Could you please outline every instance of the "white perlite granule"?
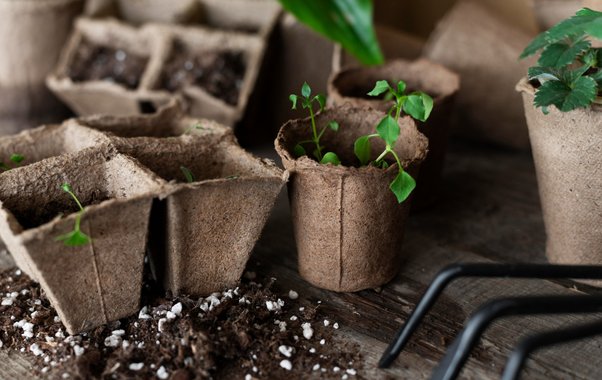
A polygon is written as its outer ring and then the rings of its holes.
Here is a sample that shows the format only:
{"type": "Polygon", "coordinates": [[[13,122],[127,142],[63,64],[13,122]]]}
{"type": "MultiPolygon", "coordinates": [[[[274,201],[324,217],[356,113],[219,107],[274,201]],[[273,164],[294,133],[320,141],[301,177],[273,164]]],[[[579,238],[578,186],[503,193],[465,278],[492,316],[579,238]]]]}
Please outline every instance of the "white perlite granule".
{"type": "Polygon", "coordinates": [[[182,304],[183,303],[179,302],[172,306],[171,311],[174,314],[179,317],[181,316],[182,310],[182,304]]]}
{"type": "Polygon", "coordinates": [[[284,368],[285,369],[290,371],[292,368],[292,363],[288,360],[285,359],[280,362],[280,367],[284,368]]]}
{"type": "Polygon", "coordinates": [[[266,308],[270,311],[280,311],[281,309],[284,305],[284,301],[283,301],[280,299],[276,300],[278,301],[266,301],[266,308]]]}
{"type": "Polygon", "coordinates": [[[288,358],[289,358],[292,356],[293,348],[289,346],[282,345],[278,347],[278,351],[283,355],[288,358]]]}
{"type": "Polygon", "coordinates": [[[144,363],[140,362],[141,363],[131,363],[128,367],[129,369],[133,371],[137,371],[141,370],[144,366],[144,363]]]}
{"type": "Polygon", "coordinates": [[[296,291],[292,290],[290,290],[288,294],[288,295],[291,300],[295,300],[298,299],[299,295],[296,291]]]}
{"type": "Polygon", "coordinates": [[[84,348],[78,345],[76,345],[73,347],[76,357],[78,357],[84,354],[85,350],[84,348]]]}
{"type": "Polygon", "coordinates": [[[151,317],[148,313],[148,308],[149,307],[145,306],[140,310],[138,317],[140,319],[151,319],[151,317]]]}
{"type": "Polygon", "coordinates": [[[308,340],[312,338],[313,334],[313,330],[310,323],[308,322],[306,322],[302,324],[303,332],[303,336],[308,340]]]}
{"type": "Polygon", "coordinates": [[[161,366],[156,372],[157,377],[162,380],[168,379],[169,375],[169,374],[165,368],[164,366],[161,366]]]}

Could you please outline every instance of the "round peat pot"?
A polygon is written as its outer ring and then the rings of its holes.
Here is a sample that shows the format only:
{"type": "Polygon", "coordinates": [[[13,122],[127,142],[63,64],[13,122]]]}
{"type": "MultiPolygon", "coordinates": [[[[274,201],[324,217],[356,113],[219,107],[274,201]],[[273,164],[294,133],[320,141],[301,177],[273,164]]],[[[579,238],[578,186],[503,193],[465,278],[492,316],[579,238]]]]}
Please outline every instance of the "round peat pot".
{"type": "Polygon", "coordinates": [[[8,134],[15,133],[25,125],[32,125],[61,120],[67,115],[67,111],[45,86],[45,79],[56,63],[61,49],[67,38],[74,18],[82,11],[84,2],[80,0],[0,0],[0,50],[2,54],[0,61],[0,90],[2,94],[0,101],[0,119],[2,123],[0,134],[8,134]]]}
{"type": "MultiPolygon", "coordinates": [[[[376,110],[343,106],[321,112],[316,118],[319,131],[334,119],[341,125],[337,133],[328,128],[321,141],[328,151],[336,152],[343,163],[338,166],[320,164],[308,156],[296,157],[293,152],[295,145],[300,141],[307,140],[311,133],[311,119],[294,120],[287,123],[282,127],[275,142],[277,151],[290,174],[289,195],[301,277],[316,286],[335,291],[347,292],[377,287],[386,283],[398,273],[403,260],[401,248],[405,224],[410,207],[409,199],[400,205],[388,186],[398,173],[397,164],[392,165],[386,170],[371,166],[356,168],[358,162],[353,153],[354,142],[358,137],[372,133],[384,114],[376,110]]],[[[426,137],[419,132],[411,118],[405,117],[400,120],[401,134],[394,148],[404,166],[412,176],[416,176],[420,164],[426,156],[428,143],[426,137]]],[[[372,161],[385,149],[380,139],[372,139],[372,161]]]]}
{"type": "Polygon", "coordinates": [[[197,0],[172,0],[168,1],[162,0],[117,0],[116,4],[121,18],[128,22],[136,25],[150,22],[175,23],[190,23],[200,20],[201,9],[200,4],[197,0]]]}
{"type": "Polygon", "coordinates": [[[459,76],[451,71],[440,65],[425,59],[420,59],[415,61],[395,60],[381,66],[361,68],[361,67],[346,69],[334,74],[330,79],[328,84],[329,100],[333,105],[341,105],[346,103],[360,107],[368,107],[387,112],[394,105],[393,101],[384,101],[378,98],[368,96],[367,93],[371,91],[378,80],[386,80],[395,87],[399,80],[405,81],[409,92],[419,90],[431,95],[434,100],[434,107],[430,118],[424,123],[418,122],[418,130],[427,137],[429,142],[429,149],[427,157],[422,164],[413,201],[413,208],[425,206],[433,202],[440,187],[441,173],[443,168],[455,97],[460,85],[459,76]]]}
{"type": "Polygon", "coordinates": [[[525,79],[521,79],[516,89],[522,93],[537,176],[547,238],[546,252],[549,262],[567,264],[602,264],[602,107],[597,105],[564,113],[559,111],[554,107],[550,107],[548,116],[533,106],[535,88],[525,79]]]}

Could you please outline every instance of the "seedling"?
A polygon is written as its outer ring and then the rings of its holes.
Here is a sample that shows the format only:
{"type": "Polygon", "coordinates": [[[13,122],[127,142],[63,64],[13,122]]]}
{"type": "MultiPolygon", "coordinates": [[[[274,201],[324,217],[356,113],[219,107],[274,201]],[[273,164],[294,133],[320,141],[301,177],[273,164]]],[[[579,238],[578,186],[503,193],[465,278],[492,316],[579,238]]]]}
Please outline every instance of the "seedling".
{"type": "Polygon", "coordinates": [[[542,51],[536,66],[528,68],[528,80],[536,81],[538,86],[535,96],[534,103],[536,107],[541,107],[544,114],[548,114],[548,107],[553,105],[562,112],[566,112],[579,108],[585,108],[594,103],[599,94],[602,84],[602,49],[592,47],[590,39],[602,39],[602,13],[586,8],[582,8],[573,16],[560,22],[538,36],[525,48],[520,57],[522,59],[542,51]]]}
{"type": "Polygon", "coordinates": [[[69,183],[65,183],[61,185],[61,189],[70,195],[76,203],[79,208],[79,211],[76,216],[75,223],[73,231],[63,235],[56,237],[55,241],[61,241],[65,244],[63,245],[72,247],[85,245],[91,243],[91,238],[87,235],[81,231],[80,227],[81,223],[81,219],[85,211],[82,205],[77,197],[74,192],[72,188],[69,183]]]}
{"type": "Polygon", "coordinates": [[[318,133],[315,118],[316,112],[313,105],[318,104],[318,112],[323,112],[326,102],[326,98],[323,94],[318,94],[312,97],[311,88],[305,81],[301,89],[301,96],[292,94],[288,97],[292,103],[292,109],[297,109],[297,104],[300,99],[303,110],[308,108],[310,116],[312,132],[311,139],[299,142],[294,148],[294,152],[296,156],[300,157],[307,154],[304,146],[310,145],[314,148],[312,154],[317,161],[323,164],[328,164],[339,165],[340,161],[337,155],[333,152],[329,152],[323,153],[325,147],[320,144],[320,140],[328,127],[335,132],[339,130],[339,124],[335,121],[331,121],[318,133]]]}
{"type": "Polygon", "coordinates": [[[200,123],[196,123],[192,125],[183,132],[182,135],[184,135],[188,134],[194,130],[206,130],[206,128],[200,123]]]}
{"type": "Polygon", "coordinates": [[[5,171],[7,171],[14,168],[19,167],[21,163],[25,158],[23,155],[19,154],[12,154],[8,160],[12,163],[12,167],[7,164],[3,162],[0,162],[0,170],[5,171]]]}
{"type": "Polygon", "coordinates": [[[386,115],[379,123],[376,128],[377,133],[363,136],[357,139],[354,144],[354,152],[363,167],[370,164],[386,169],[389,165],[385,159],[387,155],[392,155],[398,166],[399,173],[389,186],[400,204],[407,199],[416,186],[416,182],[404,169],[397,154],[393,149],[400,133],[398,121],[403,111],[414,118],[423,122],[427,120],[433,108],[433,99],[425,93],[417,91],[410,94],[405,94],[407,84],[403,81],[399,81],[395,89],[385,80],[376,81],[375,87],[367,95],[372,96],[378,96],[385,94],[394,100],[394,104],[386,115]],[[385,149],[374,161],[370,162],[371,152],[370,138],[381,138],[385,143],[385,149]],[[391,116],[394,112],[395,117],[391,116]]]}
{"type": "Polygon", "coordinates": [[[190,183],[191,183],[195,182],[195,178],[191,170],[184,166],[180,166],[180,169],[185,177],[187,182],[190,183]]]}

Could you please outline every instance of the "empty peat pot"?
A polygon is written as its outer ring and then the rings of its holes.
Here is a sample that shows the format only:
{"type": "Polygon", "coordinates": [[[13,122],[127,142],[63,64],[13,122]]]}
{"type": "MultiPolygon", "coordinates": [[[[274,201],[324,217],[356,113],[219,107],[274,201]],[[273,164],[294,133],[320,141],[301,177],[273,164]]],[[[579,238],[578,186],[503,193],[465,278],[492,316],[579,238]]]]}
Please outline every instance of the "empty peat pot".
{"type": "Polygon", "coordinates": [[[359,107],[368,107],[387,112],[393,105],[393,101],[387,101],[367,95],[374,87],[377,80],[385,80],[394,85],[401,80],[406,81],[408,92],[415,91],[422,91],[430,95],[434,100],[434,107],[430,117],[425,123],[417,122],[418,128],[428,139],[428,154],[421,166],[413,201],[413,207],[426,206],[434,200],[440,187],[441,175],[444,164],[455,96],[459,89],[460,83],[458,75],[440,65],[425,59],[420,59],[415,61],[393,60],[381,66],[345,69],[332,75],[328,84],[328,99],[330,104],[341,105],[346,103],[359,107]]]}
{"type": "Polygon", "coordinates": [[[75,334],[133,314],[138,311],[141,293],[144,254],[146,248],[148,226],[153,194],[157,193],[161,182],[147,170],[125,156],[109,154],[103,150],[90,149],[73,156],[60,156],[2,173],[0,183],[0,235],[11,253],[21,255],[29,261],[35,278],[41,285],[69,333],[75,334]],[[82,231],[91,237],[91,243],[69,248],[55,238],[73,230],[78,209],[71,197],[60,188],[62,183],[69,183],[85,208],[81,223],[82,231]]]}
{"type": "MultiPolygon", "coordinates": [[[[337,166],[320,164],[309,156],[296,157],[292,151],[297,143],[308,139],[311,134],[310,119],[290,120],[281,129],[275,142],[276,149],[282,160],[285,168],[290,172],[289,193],[295,238],[297,246],[300,273],[303,278],[319,287],[336,291],[357,291],[385,284],[397,274],[403,261],[402,246],[405,224],[410,207],[409,199],[400,205],[388,186],[399,172],[396,163],[385,170],[373,166],[353,167],[357,162],[353,152],[354,142],[358,137],[372,133],[385,114],[375,110],[343,106],[321,112],[316,118],[319,131],[334,119],[341,125],[337,133],[328,128],[321,141],[327,149],[337,153],[343,165],[337,166]]],[[[428,141],[418,130],[411,117],[404,117],[400,120],[401,134],[394,148],[406,170],[414,177],[418,173],[419,165],[426,157],[428,141]]],[[[372,139],[372,161],[385,149],[379,139],[372,139]]]]}
{"type": "Polygon", "coordinates": [[[588,108],[577,109],[569,112],[560,112],[555,106],[550,106],[548,116],[533,105],[535,89],[524,77],[516,87],[522,94],[531,142],[533,156],[536,170],[547,238],[546,251],[549,262],[563,264],[602,264],[602,167],[602,106],[595,104],[588,108]]]}

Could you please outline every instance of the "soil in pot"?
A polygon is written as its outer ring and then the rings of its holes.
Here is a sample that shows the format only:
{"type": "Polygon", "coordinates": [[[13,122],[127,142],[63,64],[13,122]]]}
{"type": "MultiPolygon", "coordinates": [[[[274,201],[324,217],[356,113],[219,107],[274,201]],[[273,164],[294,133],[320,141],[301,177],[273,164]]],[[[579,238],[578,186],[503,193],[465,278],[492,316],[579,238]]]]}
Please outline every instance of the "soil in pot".
{"type": "Polygon", "coordinates": [[[149,58],[134,54],[121,49],[117,49],[107,46],[96,44],[84,39],[79,46],[70,64],[67,69],[67,76],[75,82],[95,81],[95,80],[115,82],[122,85],[131,90],[137,89],[148,62],[149,58]]]}
{"type": "Polygon", "coordinates": [[[246,69],[245,55],[242,51],[218,50],[204,52],[201,56],[190,53],[183,44],[175,41],[171,57],[164,66],[161,75],[161,87],[171,92],[175,92],[189,86],[198,86],[214,96],[231,105],[237,105],[246,69]]]}

